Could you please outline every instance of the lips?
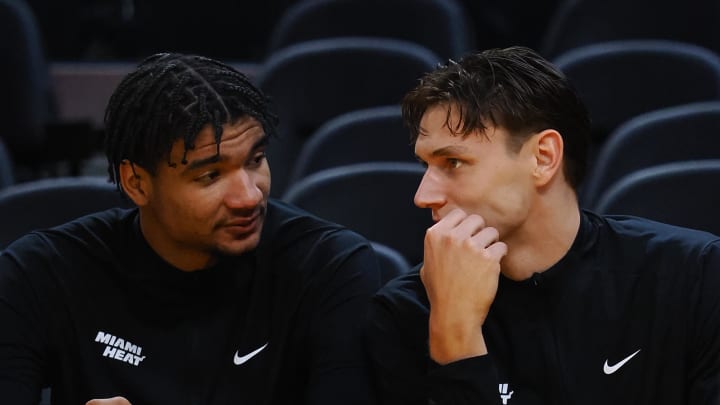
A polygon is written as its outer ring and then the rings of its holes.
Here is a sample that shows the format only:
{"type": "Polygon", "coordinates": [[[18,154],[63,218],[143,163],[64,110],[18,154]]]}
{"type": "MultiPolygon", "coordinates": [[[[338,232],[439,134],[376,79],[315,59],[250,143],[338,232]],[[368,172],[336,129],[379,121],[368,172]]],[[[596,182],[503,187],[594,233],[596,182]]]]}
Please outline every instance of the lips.
{"type": "Polygon", "coordinates": [[[256,210],[251,216],[243,217],[237,217],[230,220],[226,222],[222,225],[223,228],[236,233],[241,234],[253,232],[257,227],[259,223],[262,216],[262,210],[256,210]]]}

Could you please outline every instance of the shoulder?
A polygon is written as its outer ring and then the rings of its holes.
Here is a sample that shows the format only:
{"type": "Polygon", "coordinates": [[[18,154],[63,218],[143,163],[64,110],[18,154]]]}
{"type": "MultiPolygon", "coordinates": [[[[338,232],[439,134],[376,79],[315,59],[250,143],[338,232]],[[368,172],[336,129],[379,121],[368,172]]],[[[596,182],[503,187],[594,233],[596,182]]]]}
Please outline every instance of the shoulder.
{"type": "Polygon", "coordinates": [[[267,263],[271,263],[274,269],[287,275],[298,274],[316,279],[320,275],[325,275],[325,278],[332,277],[342,269],[342,278],[349,278],[363,273],[366,277],[379,278],[378,263],[369,241],[360,235],[340,225],[319,218],[291,205],[275,200],[270,200],[268,204],[268,213],[258,249],[258,256],[267,263]]]}
{"type": "Polygon", "coordinates": [[[400,277],[393,279],[380,289],[374,298],[374,305],[381,308],[387,313],[399,318],[408,320],[408,317],[419,318],[424,322],[429,313],[429,303],[426,292],[420,278],[419,272],[421,265],[418,265],[408,273],[400,277]]]}
{"type": "Polygon", "coordinates": [[[418,266],[407,274],[390,281],[377,292],[373,298],[366,320],[366,338],[369,350],[376,363],[381,364],[387,363],[389,359],[404,357],[407,364],[413,364],[417,366],[416,370],[423,370],[426,363],[428,331],[427,327],[430,307],[423,285],[420,279],[418,266]]]}
{"type": "Polygon", "coordinates": [[[37,262],[41,260],[52,260],[57,257],[64,260],[82,255],[98,255],[111,250],[125,239],[126,233],[130,228],[135,214],[135,209],[115,208],[81,217],[69,222],[52,228],[33,231],[21,237],[11,244],[3,251],[3,255],[13,259],[20,264],[24,262],[37,262]]]}
{"type": "Polygon", "coordinates": [[[687,257],[697,257],[710,250],[716,249],[720,241],[720,237],[707,232],[663,223],[639,217],[618,215],[611,215],[607,216],[595,216],[604,230],[602,234],[606,243],[613,243],[624,249],[642,250],[646,254],[660,254],[664,256],[687,257]]]}
{"type": "Polygon", "coordinates": [[[261,239],[260,248],[272,247],[274,252],[282,251],[289,254],[296,252],[307,254],[313,253],[311,248],[320,245],[330,248],[350,251],[362,248],[369,248],[369,242],[362,236],[338,224],[327,221],[289,204],[271,199],[268,204],[268,212],[261,239]]]}

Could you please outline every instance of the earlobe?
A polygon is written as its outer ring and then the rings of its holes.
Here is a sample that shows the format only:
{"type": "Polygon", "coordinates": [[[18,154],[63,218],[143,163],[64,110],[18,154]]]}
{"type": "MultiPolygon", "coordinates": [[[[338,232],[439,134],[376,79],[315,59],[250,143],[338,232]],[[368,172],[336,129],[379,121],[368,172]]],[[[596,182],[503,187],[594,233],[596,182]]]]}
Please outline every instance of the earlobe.
{"type": "Polygon", "coordinates": [[[142,206],[146,205],[148,201],[150,188],[149,173],[141,167],[125,159],[120,166],[120,176],[121,186],[130,199],[138,206],[142,206]]]}
{"type": "Polygon", "coordinates": [[[537,141],[535,154],[536,160],[536,168],[534,174],[539,185],[544,185],[550,182],[560,170],[558,170],[562,167],[563,151],[564,146],[562,137],[558,131],[551,129],[547,129],[537,134],[537,141]]]}

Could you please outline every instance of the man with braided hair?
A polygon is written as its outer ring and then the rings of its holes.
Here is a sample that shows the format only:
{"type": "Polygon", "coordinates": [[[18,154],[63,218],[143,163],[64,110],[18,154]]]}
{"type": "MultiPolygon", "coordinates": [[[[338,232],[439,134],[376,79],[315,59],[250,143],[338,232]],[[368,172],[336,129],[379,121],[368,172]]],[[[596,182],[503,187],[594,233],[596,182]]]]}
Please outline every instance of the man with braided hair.
{"type": "Polygon", "coordinates": [[[278,120],[269,110],[267,98],[240,73],[220,62],[197,56],[158,54],[147,59],[117,87],[106,110],[106,150],[111,180],[137,205],[135,210],[114,209],[93,214],[49,230],[34,232],[15,241],[0,256],[0,399],[6,404],[38,404],[41,387],[50,386],[53,404],[115,403],[150,404],[367,404],[371,399],[359,329],[370,296],[379,288],[379,267],[368,242],[358,235],[269,198],[270,174],[264,150],[278,120]]]}

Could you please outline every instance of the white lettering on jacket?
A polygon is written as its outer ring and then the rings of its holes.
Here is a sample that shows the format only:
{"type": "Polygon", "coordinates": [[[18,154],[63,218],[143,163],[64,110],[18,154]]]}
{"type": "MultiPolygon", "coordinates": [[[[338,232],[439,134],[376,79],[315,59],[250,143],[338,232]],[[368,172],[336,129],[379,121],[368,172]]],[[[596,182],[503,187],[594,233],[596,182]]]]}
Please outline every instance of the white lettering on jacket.
{"type": "Polygon", "coordinates": [[[137,366],[147,357],[141,355],[142,351],[142,347],[134,344],[124,339],[99,330],[95,338],[95,342],[101,343],[106,345],[103,354],[103,356],[130,364],[136,366],[137,366]]]}

